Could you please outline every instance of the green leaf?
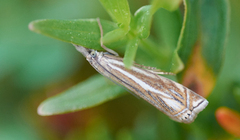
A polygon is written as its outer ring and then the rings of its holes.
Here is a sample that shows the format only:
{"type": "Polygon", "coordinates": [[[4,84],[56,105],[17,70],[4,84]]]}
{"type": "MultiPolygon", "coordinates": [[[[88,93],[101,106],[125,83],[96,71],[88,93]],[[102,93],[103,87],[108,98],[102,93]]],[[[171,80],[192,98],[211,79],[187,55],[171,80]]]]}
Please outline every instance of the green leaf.
{"type": "Polygon", "coordinates": [[[120,28],[116,29],[107,33],[104,35],[102,40],[105,45],[110,43],[115,42],[124,37],[127,33],[124,29],[120,28]]]}
{"type": "Polygon", "coordinates": [[[130,12],[128,2],[127,0],[100,0],[100,1],[104,7],[107,11],[114,21],[118,23],[119,29],[114,30],[110,32],[106,32],[106,35],[103,36],[103,42],[105,45],[109,43],[111,43],[123,38],[128,32],[130,28],[131,13],[130,12]]]}
{"type": "Polygon", "coordinates": [[[135,29],[139,38],[144,39],[148,37],[150,33],[151,24],[152,20],[152,14],[150,14],[150,12],[151,6],[149,5],[145,6],[144,6],[140,8],[135,12],[134,17],[134,21],[132,25],[131,23],[131,27],[135,29]]]}
{"type": "Polygon", "coordinates": [[[215,0],[207,1],[209,0],[205,0],[202,2],[201,9],[201,33],[202,54],[207,63],[208,66],[212,66],[211,67],[216,75],[220,73],[221,67],[222,66],[225,52],[225,46],[227,38],[229,23],[229,12],[228,1],[224,0],[215,0]]]}
{"type": "Polygon", "coordinates": [[[60,94],[53,97],[47,99],[43,102],[42,102],[38,108],[38,114],[45,116],[57,114],[61,114],[85,109],[96,106],[114,98],[118,97],[124,93],[124,89],[119,86],[114,84],[110,81],[100,75],[96,75],[81,83],[67,90],[60,94]]]}
{"type": "Polygon", "coordinates": [[[229,16],[228,15],[228,2],[225,0],[207,0],[199,1],[185,0],[185,12],[184,21],[181,33],[178,44],[178,51],[179,55],[183,62],[186,67],[182,73],[179,76],[184,85],[190,86],[194,90],[201,95],[205,97],[209,95],[215,85],[217,77],[220,71],[223,62],[224,54],[225,42],[227,37],[229,16]]]}
{"type": "Polygon", "coordinates": [[[137,37],[132,39],[128,42],[126,49],[126,50],[123,61],[125,65],[126,68],[130,68],[134,61],[134,59],[136,55],[137,50],[139,41],[139,40],[137,37]]]}
{"type": "Polygon", "coordinates": [[[131,16],[129,8],[128,1],[126,0],[99,0],[107,11],[108,13],[114,21],[120,24],[120,28],[122,28],[128,31],[131,18],[131,16]]]}
{"type": "Polygon", "coordinates": [[[184,21],[183,23],[181,32],[178,43],[178,51],[184,64],[186,64],[189,58],[192,53],[198,38],[198,32],[199,28],[198,23],[198,16],[197,18],[198,13],[197,8],[198,10],[198,3],[197,1],[193,1],[191,2],[188,0],[186,0],[185,9],[184,21]]]}
{"type": "MultiPolygon", "coordinates": [[[[101,46],[100,45],[100,30],[96,19],[87,19],[67,20],[60,20],[46,19],[44,20],[38,20],[34,21],[29,24],[29,29],[35,32],[54,38],[62,41],[79,45],[89,48],[93,49],[102,50],[101,46]]],[[[117,28],[117,26],[115,23],[104,20],[100,20],[103,28],[104,33],[110,32],[111,31],[117,28]]],[[[118,46],[123,43],[124,43],[124,40],[120,40],[117,42],[115,42],[111,44],[107,44],[108,46],[106,47],[112,48],[118,46]]]]}
{"type": "Polygon", "coordinates": [[[153,6],[151,10],[151,13],[155,13],[159,8],[163,8],[169,11],[173,11],[177,10],[179,6],[182,1],[183,0],[153,0],[152,2],[152,6],[153,6]]]}

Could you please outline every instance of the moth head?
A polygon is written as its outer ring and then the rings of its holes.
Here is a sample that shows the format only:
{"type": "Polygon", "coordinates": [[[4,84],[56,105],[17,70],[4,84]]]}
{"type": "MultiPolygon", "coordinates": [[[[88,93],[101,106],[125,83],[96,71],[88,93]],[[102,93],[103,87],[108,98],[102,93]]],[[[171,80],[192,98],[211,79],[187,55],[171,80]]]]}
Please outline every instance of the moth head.
{"type": "Polygon", "coordinates": [[[93,50],[91,50],[89,54],[90,54],[91,58],[95,58],[97,54],[97,51],[93,50]]]}
{"type": "Polygon", "coordinates": [[[97,52],[96,50],[90,49],[88,51],[88,55],[86,57],[87,59],[90,63],[100,58],[101,54],[101,52],[97,52]]]}

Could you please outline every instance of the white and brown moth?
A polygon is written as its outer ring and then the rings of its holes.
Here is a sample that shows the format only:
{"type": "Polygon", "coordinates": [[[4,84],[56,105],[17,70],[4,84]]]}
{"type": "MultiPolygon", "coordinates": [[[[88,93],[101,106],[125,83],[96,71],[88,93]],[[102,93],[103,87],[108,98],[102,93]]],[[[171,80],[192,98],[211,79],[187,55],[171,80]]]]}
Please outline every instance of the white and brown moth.
{"type": "Polygon", "coordinates": [[[179,122],[188,123],[193,122],[199,112],[203,110],[208,104],[207,100],[191,90],[171,80],[161,76],[157,74],[151,70],[140,68],[133,65],[130,70],[124,67],[123,59],[117,56],[111,54],[107,52],[98,52],[94,50],[85,48],[81,46],[74,45],[78,51],[82,53],[93,67],[101,74],[106,77],[118,84],[122,85],[151,104],[174,120],[179,122]]]}
{"type": "Polygon", "coordinates": [[[141,68],[139,64],[135,64],[129,69],[125,68],[123,61],[123,58],[119,57],[117,53],[103,45],[102,40],[103,32],[101,24],[99,19],[97,19],[101,34],[101,47],[105,49],[108,52],[97,52],[96,50],[88,49],[82,46],[74,45],[78,51],[82,53],[93,67],[101,74],[114,82],[123,86],[138,96],[139,96],[148,102],[167,115],[172,119],[178,122],[186,123],[190,123],[194,121],[198,114],[200,112],[208,105],[208,101],[196,93],[182,85],[157,74],[170,74],[166,72],[157,72],[149,68],[141,68]]]}

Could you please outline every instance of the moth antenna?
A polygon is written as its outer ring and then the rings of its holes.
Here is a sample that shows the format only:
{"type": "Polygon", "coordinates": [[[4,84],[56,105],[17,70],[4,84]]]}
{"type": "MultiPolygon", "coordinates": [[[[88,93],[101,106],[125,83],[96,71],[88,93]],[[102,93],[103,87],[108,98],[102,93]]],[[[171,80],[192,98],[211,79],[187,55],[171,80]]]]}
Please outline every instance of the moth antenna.
{"type": "Polygon", "coordinates": [[[177,75],[175,73],[169,72],[157,71],[151,70],[147,70],[149,71],[156,74],[167,75],[177,75]]]}
{"type": "Polygon", "coordinates": [[[101,37],[100,38],[100,44],[103,49],[112,54],[116,56],[119,56],[117,52],[113,51],[113,50],[108,48],[104,45],[102,40],[103,36],[103,31],[102,26],[100,20],[100,18],[97,18],[98,26],[99,24],[100,33],[101,37]]]}

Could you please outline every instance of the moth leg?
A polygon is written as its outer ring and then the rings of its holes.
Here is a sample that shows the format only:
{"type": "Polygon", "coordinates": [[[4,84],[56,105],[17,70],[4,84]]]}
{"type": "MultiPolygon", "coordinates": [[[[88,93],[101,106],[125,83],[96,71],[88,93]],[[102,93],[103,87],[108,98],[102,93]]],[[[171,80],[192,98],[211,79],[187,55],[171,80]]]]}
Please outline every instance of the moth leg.
{"type": "Polygon", "coordinates": [[[145,69],[151,72],[156,74],[167,75],[176,75],[174,73],[170,72],[165,72],[161,70],[154,67],[146,66],[135,63],[134,62],[134,66],[145,69]]]}
{"type": "Polygon", "coordinates": [[[116,56],[119,56],[117,52],[113,51],[113,50],[108,48],[104,45],[102,40],[103,36],[103,31],[102,26],[100,22],[100,20],[98,17],[97,20],[100,31],[101,36],[100,40],[100,44],[103,49],[112,54],[116,56]]]}
{"type": "Polygon", "coordinates": [[[148,70],[151,71],[151,72],[156,74],[167,75],[177,75],[175,73],[169,72],[155,71],[148,70]]]}

